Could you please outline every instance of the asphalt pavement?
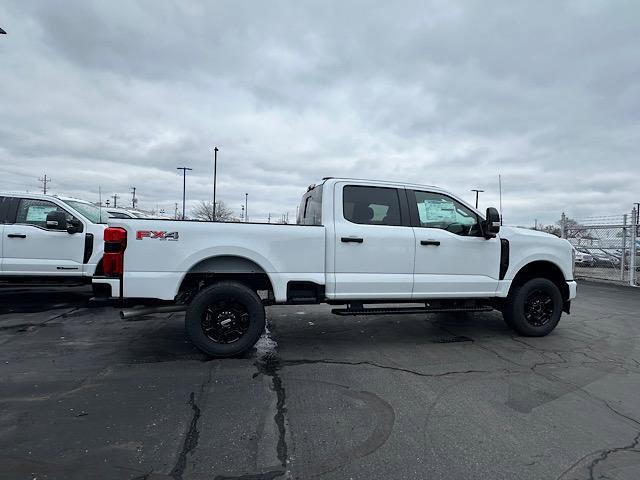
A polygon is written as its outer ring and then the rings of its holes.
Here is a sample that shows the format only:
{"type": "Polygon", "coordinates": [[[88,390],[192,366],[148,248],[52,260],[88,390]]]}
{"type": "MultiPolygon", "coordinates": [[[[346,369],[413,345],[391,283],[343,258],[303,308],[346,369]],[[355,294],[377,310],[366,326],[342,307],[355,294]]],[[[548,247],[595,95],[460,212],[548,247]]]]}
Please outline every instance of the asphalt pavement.
{"type": "Polygon", "coordinates": [[[122,321],[112,307],[89,308],[89,288],[30,289],[0,289],[0,479],[198,479],[512,479],[640,479],[640,289],[581,282],[571,316],[564,315],[556,331],[546,338],[520,338],[507,329],[498,313],[344,317],[330,315],[330,306],[281,306],[268,308],[269,331],[250,354],[238,359],[210,360],[196,350],[183,335],[183,314],[151,315],[135,321],[122,321]]]}

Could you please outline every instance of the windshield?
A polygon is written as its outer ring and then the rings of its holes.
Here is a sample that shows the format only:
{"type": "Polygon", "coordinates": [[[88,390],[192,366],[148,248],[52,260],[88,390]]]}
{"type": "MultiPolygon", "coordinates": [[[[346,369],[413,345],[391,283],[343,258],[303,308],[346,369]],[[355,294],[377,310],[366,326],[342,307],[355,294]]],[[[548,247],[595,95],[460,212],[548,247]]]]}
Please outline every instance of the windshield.
{"type": "Polygon", "coordinates": [[[98,207],[92,204],[79,201],[67,200],[65,202],[80,213],[90,221],[90,222],[98,224],[99,223],[106,224],[109,217],[109,215],[98,207]]]}

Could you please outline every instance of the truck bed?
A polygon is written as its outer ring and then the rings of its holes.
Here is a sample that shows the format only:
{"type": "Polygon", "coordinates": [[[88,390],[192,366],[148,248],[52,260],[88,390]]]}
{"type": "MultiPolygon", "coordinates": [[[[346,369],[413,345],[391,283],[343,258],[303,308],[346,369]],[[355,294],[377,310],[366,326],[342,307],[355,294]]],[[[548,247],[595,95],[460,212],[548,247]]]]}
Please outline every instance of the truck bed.
{"type": "Polygon", "coordinates": [[[217,268],[225,268],[224,263],[220,263],[221,256],[229,259],[228,264],[233,264],[233,257],[237,256],[254,262],[257,269],[262,269],[269,277],[273,286],[276,301],[286,301],[286,286],[288,281],[309,281],[325,285],[325,230],[323,226],[185,221],[142,219],[111,219],[109,226],[124,228],[127,232],[127,244],[124,257],[123,297],[153,298],[168,300],[174,299],[183,280],[188,272],[198,271],[209,258],[217,257],[217,268]]]}

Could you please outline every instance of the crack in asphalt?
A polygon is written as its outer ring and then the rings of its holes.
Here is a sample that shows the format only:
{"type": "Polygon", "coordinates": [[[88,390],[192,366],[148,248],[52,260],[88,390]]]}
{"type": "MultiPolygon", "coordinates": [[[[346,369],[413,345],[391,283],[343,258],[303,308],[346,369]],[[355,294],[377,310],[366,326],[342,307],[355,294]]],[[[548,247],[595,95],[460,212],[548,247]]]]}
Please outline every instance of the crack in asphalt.
{"type": "Polygon", "coordinates": [[[184,440],[182,449],[179,453],[176,463],[170,474],[171,477],[176,480],[181,480],[187,463],[187,455],[197,447],[199,439],[199,432],[197,425],[199,419],[201,415],[201,411],[195,401],[195,393],[191,391],[188,403],[190,406],[193,412],[189,426],[184,440]]]}
{"type": "MultiPolygon", "coordinates": [[[[595,480],[594,474],[596,466],[608,460],[610,455],[623,451],[633,451],[640,454],[640,452],[637,448],[640,441],[640,432],[638,432],[629,445],[604,450],[600,451],[600,455],[591,462],[588,467],[589,477],[590,480],[595,480]]],[[[640,425],[640,422],[633,418],[623,414],[614,408],[607,402],[605,401],[606,406],[617,415],[633,422],[637,425],[640,425]]]]}
{"type": "Polygon", "coordinates": [[[278,432],[278,440],[276,449],[278,459],[281,463],[282,467],[286,469],[288,460],[288,447],[286,441],[286,427],[285,423],[287,410],[285,405],[286,397],[286,391],[278,371],[282,368],[283,364],[279,358],[275,355],[271,354],[265,356],[255,363],[258,372],[254,374],[254,378],[261,373],[272,378],[272,388],[276,395],[276,411],[274,418],[278,432]]]}
{"type": "Polygon", "coordinates": [[[512,371],[506,368],[491,370],[478,370],[474,369],[449,371],[438,373],[426,373],[400,367],[395,367],[381,364],[369,361],[345,361],[329,359],[296,359],[294,360],[283,360],[279,362],[280,368],[290,366],[294,366],[312,364],[319,364],[340,365],[355,366],[366,365],[382,369],[395,371],[412,374],[417,376],[433,378],[444,377],[452,375],[460,375],[478,373],[493,373],[502,372],[511,373],[512,371]]]}
{"type": "Polygon", "coordinates": [[[147,473],[134,477],[130,480],[146,480],[150,477],[153,472],[153,470],[152,470],[147,473]]]}
{"type": "Polygon", "coordinates": [[[238,476],[228,476],[218,475],[214,477],[214,480],[272,480],[285,474],[285,470],[275,470],[266,472],[257,474],[250,474],[238,476]]]}

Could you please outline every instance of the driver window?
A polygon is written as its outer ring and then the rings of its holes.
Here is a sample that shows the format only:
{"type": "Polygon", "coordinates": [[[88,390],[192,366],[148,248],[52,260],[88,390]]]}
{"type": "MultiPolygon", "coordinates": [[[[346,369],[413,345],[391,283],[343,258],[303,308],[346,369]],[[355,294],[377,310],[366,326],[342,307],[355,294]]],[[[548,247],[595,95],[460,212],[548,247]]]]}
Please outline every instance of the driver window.
{"type": "Polygon", "coordinates": [[[21,199],[18,207],[16,223],[31,225],[47,229],[46,222],[46,217],[49,212],[58,210],[67,214],[67,221],[74,217],[52,202],[36,199],[21,199]]]}
{"type": "Polygon", "coordinates": [[[476,236],[480,234],[479,224],[477,214],[452,198],[441,194],[430,192],[415,191],[416,206],[418,211],[418,216],[421,227],[433,228],[437,228],[449,231],[454,234],[468,236],[476,236]]]}

